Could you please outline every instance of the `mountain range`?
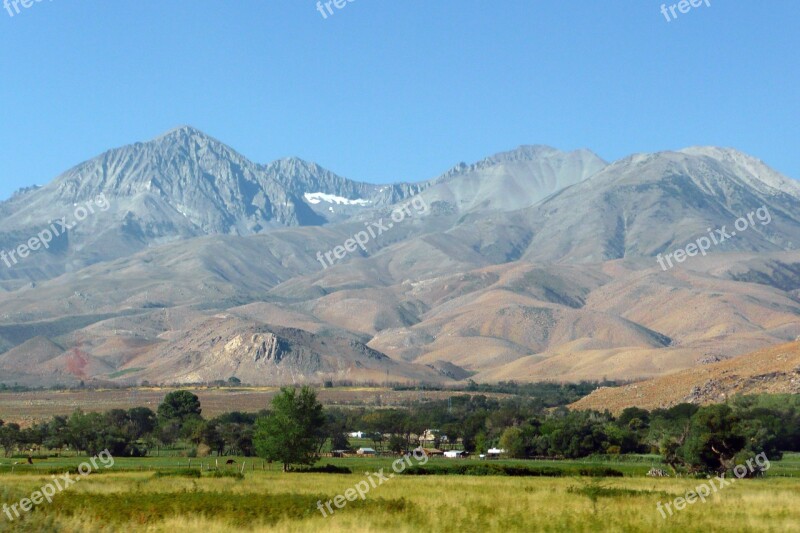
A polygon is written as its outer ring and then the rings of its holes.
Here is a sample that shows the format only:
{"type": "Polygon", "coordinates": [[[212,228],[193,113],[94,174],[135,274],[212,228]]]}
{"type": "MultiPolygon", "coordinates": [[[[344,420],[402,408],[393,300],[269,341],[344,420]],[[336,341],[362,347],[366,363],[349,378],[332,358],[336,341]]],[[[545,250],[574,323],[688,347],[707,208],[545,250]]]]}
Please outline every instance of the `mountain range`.
{"type": "Polygon", "coordinates": [[[544,146],[525,146],[469,164],[461,162],[437,177],[416,182],[376,185],[348,180],[314,163],[291,157],[266,164],[252,162],[223,143],[195,129],[182,126],[152,140],[111,150],[67,171],[44,186],[25,188],[0,205],[0,250],[15,250],[64,217],[73,226],[43,247],[0,268],[0,382],[40,385],[95,383],[199,383],[235,377],[246,383],[265,385],[320,381],[457,383],[461,381],[619,379],[646,379],[735,357],[800,337],[800,312],[800,185],[757,159],[732,149],[705,147],[631,156],[609,163],[587,149],[567,152],[544,146]],[[724,228],[730,235],[743,219],[748,227],[666,269],[658,260],[724,228]],[[318,254],[344,247],[353,236],[379,223],[387,228],[360,247],[354,247],[332,266],[319,264],[318,254]],[[403,207],[421,200],[428,209],[393,218],[403,207]],[[79,210],[102,197],[102,209],[79,210]]]}

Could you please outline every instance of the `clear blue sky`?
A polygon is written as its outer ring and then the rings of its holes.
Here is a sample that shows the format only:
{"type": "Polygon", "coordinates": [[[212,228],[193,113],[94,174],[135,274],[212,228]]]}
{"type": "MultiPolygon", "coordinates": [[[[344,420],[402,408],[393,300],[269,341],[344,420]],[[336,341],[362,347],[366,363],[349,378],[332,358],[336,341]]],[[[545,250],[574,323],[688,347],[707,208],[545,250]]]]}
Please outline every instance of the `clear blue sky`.
{"type": "Polygon", "coordinates": [[[149,139],[177,125],[191,124],[224,141],[258,163],[292,155],[315,161],[348,178],[374,182],[430,179],[459,161],[471,162],[516,145],[542,143],[565,149],[587,147],[610,160],[635,152],[674,149],[697,144],[729,145],[755,155],[791,177],[800,178],[800,30],[800,1],[712,0],[668,23],[659,10],[661,0],[356,0],[325,20],[316,9],[316,0],[169,0],[44,0],[12,17],[0,9],[0,198],[21,186],[51,181],[58,173],[109,148],[149,139]]]}

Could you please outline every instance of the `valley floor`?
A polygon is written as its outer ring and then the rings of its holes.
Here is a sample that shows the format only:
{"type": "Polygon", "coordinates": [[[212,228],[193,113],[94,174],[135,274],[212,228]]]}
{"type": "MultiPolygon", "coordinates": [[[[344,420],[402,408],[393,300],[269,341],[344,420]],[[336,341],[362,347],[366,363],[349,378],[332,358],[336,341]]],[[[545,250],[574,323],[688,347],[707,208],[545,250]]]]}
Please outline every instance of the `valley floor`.
{"type": "MultiPolygon", "coordinates": [[[[87,477],[55,497],[50,505],[46,501],[23,519],[12,521],[0,514],[0,531],[126,531],[223,533],[232,531],[325,532],[421,531],[510,532],[670,531],[691,532],[742,531],[796,532],[800,521],[800,456],[789,453],[783,461],[774,463],[767,479],[739,480],[709,497],[706,503],[697,502],[663,519],[656,504],[670,502],[706,480],[645,477],[640,473],[650,467],[640,460],[613,466],[626,472],[623,478],[459,476],[394,476],[370,491],[363,502],[359,498],[324,518],[316,502],[330,500],[366,479],[365,472],[385,468],[388,474],[392,459],[323,460],[353,468],[353,474],[286,474],[276,470],[253,469],[249,458],[237,458],[237,466],[245,460],[244,479],[235,477],[231,466],[226,477],[215,478],[205,471],[201,477],[174,476],[177,467],[189,463],[185,458],[120,459],[113,468],[87,477]]],[[[6,458],[0,472],[0,502],[10,505],[44,486],[60,467],[78,465],[79,458],[47,460],[31,467],[17,466],[12,475],[6,458]]],[[[214,463],[214,459],[193,459],[193,464],[214,463]]],[[[560,462],[570,468],[586,462],[560,462]]],[[[523,463],[540,466],[540,461],[523,463]]]]}
{"type": "MultiPolygon", "coordinates": [[[[63,391],[49,390],[36,390],[25,392],[0,392],[0,419],[27,427],[33,423],[48,420],[55,415],[71,415],[77,408],[87,412],[104,412],[110,409],[129,409],[135,407],[148,407],[155,410],[169,392],[177,390],[188,390],[200,397],[204,416],[213,417],[233,411],[257,412],[268,407],[272,398],[279,392],[279,387],[248,387],[236,388],[192,387],[176,388],[161,387],[126,389],[72,390],[63,391]]],[[[365,386],[361,387],[340,387],[319,389],[319,400],[325,406],[406,407],[417,401],[441,400],[464,394],[481,394],[488,397],[500,398],[513,396],[508,394],[494,393],[470,393],[452,390],[430,391],[397,391],[390,388],[365,386]]]]}

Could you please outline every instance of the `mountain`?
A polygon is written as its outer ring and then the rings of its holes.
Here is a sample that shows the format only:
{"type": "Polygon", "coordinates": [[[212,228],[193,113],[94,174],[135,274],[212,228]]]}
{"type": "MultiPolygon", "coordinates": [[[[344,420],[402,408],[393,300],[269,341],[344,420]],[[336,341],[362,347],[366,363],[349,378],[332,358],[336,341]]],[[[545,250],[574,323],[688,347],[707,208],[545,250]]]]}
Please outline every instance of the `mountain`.
{"type": "Polygon", "coordinates": [[[473,164],[460,163],[441,176],[431,182],[425,196],[431,202],[443,202],[460,214],[478,214],[511,211],[531,206],[557,191],[585,180],[605,167],[607,163],[595,154],[587,150],[564,152],[551,147],[538,145],[530,146],[526,145],[511,151],[494,155],[473,164]]]}
{"type": "Polygon", "coordinates": [[[790,249],[800,241],[800,217],[796,208],[800,199],[795,182],[774,172],[761,169],[754,159],[733,150],[709,149],[634,155],[612,163],[587,179],[563,189],[531,207],[468,221],[450,233],[497,261],[510,260],[579,262],[590,263],[629,257],[655,256],[672,251],[724,227],[729,234],[734,231],[735,220],[751,215],[755,220],[733,238],[724,240],[715,251],[776,251],[790,249]],[[755,217],[759,208],[764,208],[762,220],[755,217]]]}
{"type": "Polygon", "coordinates": [[[353,209],[387,205],[418,193],[421,187],[404,184],[381,186],[354,182],[338,176],[317,165],[294,158],[261,165],[252,162],[219,141],[191,127],[180,127],[149,141],[111,150],[64,173],[48,185],[24,190],[0,205],[0,248],[12,249],[50,227],[51,222],[66,217],[66,223],[75,227],[54,238],[47,251],[38,255],[36,261],[26,261],[0,271],[0,279],[46,279],[99,262],[116,259],[147,248],[206,235],[254,235],[282,227],[318,225],[342,218],[338,207],[309,202],[305,196],[311,192],[352,201],[346,216],[353,215],[353,209]],[[91,213],[77,213],[87,205],[91,213]]]}
{"type": "Polygon", "coordinates": [[[151,141],[114,150],[69,171],[50,184],[21,192],[0,206],[0,243],[5,250],[32,237],[60,213],[69,214],[100,194],[107,201],[61,239],[9,269],[0,264],[0,381],[30,383],[207,381],[235,376],[258,385],[327,380],[372,382],[542,380],[647,379],[750,353],[800,337],[800,226],[798,185],[755,158],[730,149],[703,147],[627,157],[608,164],[587,150],[564,152],[541,146],[525,146],[469,164],[460,164],[434,180],[374,186],[349,180],[296,157],[259,166],[197,130],[181,127],[151,141]],[[749,227],[700,254],[664,270],[657,260],[724,226],[730,234],[739,216],[749,227]],[[279,366],[258,355],[267,344],[285,346],[279,366]],[[330,264],[318,259],[339,249],[346,252],[330,264]],[[344,247],[360,232],[366,238],[363,246],[344,247]]]}

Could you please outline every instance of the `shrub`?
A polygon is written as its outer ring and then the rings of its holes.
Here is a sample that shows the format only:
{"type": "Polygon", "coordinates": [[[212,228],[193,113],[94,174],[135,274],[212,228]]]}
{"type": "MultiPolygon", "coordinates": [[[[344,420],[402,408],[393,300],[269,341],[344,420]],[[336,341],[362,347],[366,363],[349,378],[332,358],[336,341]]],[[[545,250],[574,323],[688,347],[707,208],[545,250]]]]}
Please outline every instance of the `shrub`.
{"type": "Polygon", "coordinates": [[[594,477],[622,477],[624,476],[623,472],[612,468],[606,467],[592,467],[590,468],[581,468],[579,471],[579,475],[583,476],[594,477]]]}
{"type": "Polygon", "coordinates": [[[489,464],[470,464],[438,465],[414,466],[405,470],[402,474],[413,475],[440,475],[503,476],[528,477],[559,477],[565,474],[561,469],[550,467],[534,467],[511,465],[489,464]]]}
{"type": "Polygon", "coordinates": [[[199,469],[177,469],[175,470],[163,470],[157,471],[154,475],[155,478],[172,477],[200,478],[203,475],[199,469]]]}
{"type": "Polygon", "coordinates": [[[342,467],[329,464],[324,465],[326,466],[308,467],[295,470],[295,472],[304,473],[317,473],[340,474],[348,474],[353,473],[351,469],[347,467],[342,467]]]}
{"type": "Polygon", "coordinates": [[[245,478],[243,473],[236,471],[232,471],[216,470],[210,472],[206,474],[206,477],[215,478],[232,478],[237,480],[241,480],[245,478]]]}

